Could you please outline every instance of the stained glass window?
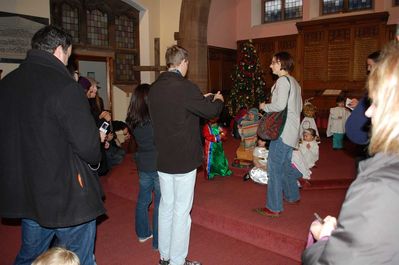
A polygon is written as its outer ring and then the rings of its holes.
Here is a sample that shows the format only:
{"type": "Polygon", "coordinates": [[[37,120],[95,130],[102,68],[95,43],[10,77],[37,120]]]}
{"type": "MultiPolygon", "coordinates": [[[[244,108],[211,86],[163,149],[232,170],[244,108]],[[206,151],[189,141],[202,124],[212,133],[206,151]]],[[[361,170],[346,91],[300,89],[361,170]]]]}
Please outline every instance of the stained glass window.
{"type": "Polygon", "coordinates": [[[122,81],[131,81],[135,80],[133,68],[134,64],[135,66],[135,61],[134,54],[122,53],[117,53],[116,56],[116,76],[117,80],[122,81]]]}
{"type": "Polygon", "coordinates": [[[64,3],[63,5],[62,3],[62,27],[72,35],[74,44],[79,42],[79,23],[78,12],[78,8],[74,8],[69,5],[64,3]]]}
{"type": "Polygon", "coordinates": [[[138,70],[134,71],[133,67],[139,65],[140,60],[139,57],[140,52],[139,37],[139,11],[123,1],[113,1],[109,0],[105,1],[79,0],[50,0],[50,10],[53,24],[62,27],[71,33],[73,40],[74,48],[81,48],[89,50],[95,47],[96,53],[102,54],[103,49],[107,55],[111,50],[115,56],[113,63],[113,79],[115,83],[124,84],[131,84],[136,83],[140,77],[138,70]]]}
{"type": "Polygon", "coordinates": [[[329,14],[343,12],[350,12],[362,10],[372,9],[373,7],[373,0],[323,0],[321,1],[322,9],[322,14],[329,14]]]}
{"type": "Polygon", "coordinates": [[[134,36],[135,36],[133,19],[131,19],[126,16],[122,15],[115,18],[116,34],[116,44],[118,48],[122,48],[131,49],[135,48],[134,45],[134,36]]]}
{"type": "Polygon", "coordinates": [[[285,19],[289,19],[300,18],[302,17],[302,0],[298,1],[299,0],[285,0],[284,8],[285,6],[284,15],[285,19]]]}
{"type": "Polygon", "coordinates": [[[323,4],[322,11],[323,14],[327,14],[341,12],[343,11],[343,0],[323,0],[323,4]]]}
{"type": "Polygon", "coordinates": [[[352,11],[354,10],[371,9],[372,7],[372,0],[349,0],[349,3],[348,10],[352,11]]]}
{"type": "Polygon", "coordinates": [[[108,15],[98,10],[94,10],[90,11],[88,10],[86,11],[87,19],[87,36],[88,42],[92,45],[105,47],[109,46],[108,33],[108,15]]]}
{"type": "Polygon", "coordinates": [[[264,23],[286,20],[300,18],[302,17],[302,0],[263,0],[264,14],[264,23]]]}

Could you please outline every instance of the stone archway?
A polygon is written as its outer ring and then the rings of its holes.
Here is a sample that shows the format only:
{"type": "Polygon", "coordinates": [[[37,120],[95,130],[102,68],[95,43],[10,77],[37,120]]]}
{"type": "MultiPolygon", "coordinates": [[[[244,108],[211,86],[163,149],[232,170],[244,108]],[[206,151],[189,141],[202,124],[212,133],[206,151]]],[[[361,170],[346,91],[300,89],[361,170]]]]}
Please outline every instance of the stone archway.
{"type": "Polygon", "coordinates": [[[208,19],[211,1],[212,0],[182,0],[180,17],[179,32],[176,37],[177,43],[188,50],[190,58],[189,79],[196,83],[204,93],[207,92],[208,78],[208,54],[207,35],[208,19]]]}

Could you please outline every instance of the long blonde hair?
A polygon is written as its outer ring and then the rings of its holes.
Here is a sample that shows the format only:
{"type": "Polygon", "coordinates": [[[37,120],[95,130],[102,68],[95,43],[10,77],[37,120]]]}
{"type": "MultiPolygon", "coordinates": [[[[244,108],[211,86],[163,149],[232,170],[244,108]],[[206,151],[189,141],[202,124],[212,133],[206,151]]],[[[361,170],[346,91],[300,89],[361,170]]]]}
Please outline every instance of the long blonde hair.
{"type": "Polygon", "coordinates": [[[392,42],[385,47],[381,54],[380,60],[369,75],[368,84],[369,95],[375,108],[373,112],[372,121],[372,134],[369,147],[369,152],[373,154],[381,152],[399,155],[399,47],[397,43],[392,42]]]}

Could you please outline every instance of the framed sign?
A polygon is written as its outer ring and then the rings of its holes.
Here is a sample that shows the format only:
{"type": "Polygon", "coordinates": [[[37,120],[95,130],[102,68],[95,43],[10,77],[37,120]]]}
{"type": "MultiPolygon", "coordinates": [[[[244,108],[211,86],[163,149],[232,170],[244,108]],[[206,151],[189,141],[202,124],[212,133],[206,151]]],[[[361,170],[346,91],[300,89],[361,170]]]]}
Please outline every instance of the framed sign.
{"type": "Polygon", "coordinates": [[[44,26],[49,24],[49,19],[47,18],[37,17],[17,14],[4,12],[0,12],[0,63],[20,63],[25,59],[27,51],[31,48],[31,38],[38,30],[44,26]]]}

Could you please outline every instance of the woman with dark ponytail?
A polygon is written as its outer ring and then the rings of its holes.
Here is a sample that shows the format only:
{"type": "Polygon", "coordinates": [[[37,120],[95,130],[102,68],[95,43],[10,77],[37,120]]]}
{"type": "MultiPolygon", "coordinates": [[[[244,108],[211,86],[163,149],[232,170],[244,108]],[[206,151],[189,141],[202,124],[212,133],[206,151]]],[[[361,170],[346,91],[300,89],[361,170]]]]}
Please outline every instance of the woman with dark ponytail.
{"type": "Polygon", "coordinates": [[[143,243],[153,237],[153,248],[158,250],[158,213],[159,203],[161,195],[157,170],[157,152],[154,144],[153,129],[150,117],[148,105],[148,96],[150,84],[140,84],[135,90],[131,98],[126,121],[134,137],[137,144],[137,150],[135,154],[135,159],[139,175],[139,193],[136,207],[135,222],[135,229],[139,242],[143,243]],[[152,193],[154,192],[152,227],[149,222],[148,209],[152,201],[152,193]]]}

